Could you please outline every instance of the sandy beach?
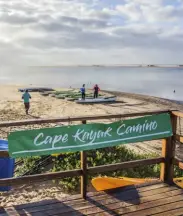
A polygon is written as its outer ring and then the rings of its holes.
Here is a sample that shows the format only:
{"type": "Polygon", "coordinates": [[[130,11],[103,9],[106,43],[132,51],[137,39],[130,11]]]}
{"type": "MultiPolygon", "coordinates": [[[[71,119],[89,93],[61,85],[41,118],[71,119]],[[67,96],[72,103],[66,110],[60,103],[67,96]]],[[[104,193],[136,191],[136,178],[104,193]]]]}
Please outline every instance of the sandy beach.
{"type": "MultiPolygon", "coordinates": [[[[105,91],[104,94],[111,95],[109,94],[117,95],[117,99],[118,103],[110,104],[101,104],[87,105],[77,104],[73,102],[48,96],[43,96],[38,93],[31,93],[32,98],[30,108],[30,114],[28,115],[25,114],[24,105],[22,99],[21,100],[22,93],[18,92],[18,88],[23,87],[24,86],[19,86],[5,85],[0,87],[0,98],[1,102],[0,107],[0,121],[9,121],[29,119],[42,118],[70,117],[76,116],[99,115],[114,114],[133,113],[138,112],[171,109],[179,110],[183,109],[183,105],[176,104],[172,102],[162,99],[154,97],[146,96],[135,94],[115,92],[109,92],[105,91]]],[[[160,142],[154,141],[140,143],[125,145],[132,149],[138,153],[159,152],[161,148],[159,145],[160,142]]],[[[22,130],[26,128],[37,128],[51,126],[58,126],[64,123],[59,123],[55,124],[36,125],[8,128],[0,128],[0,137],[6,139],[7,137],[7,133],[13,130],[22,130]]],[[[79,122],[71,122],[68,124],[76,124],[79,122]]],[[[112,120],[103,120],[103,122],[109,122],[112,120]]],[[[98,122],[102,122],[99,119],[98,122]]]]}
{"type": "MultiPolygon", "coordinates": [[[[31,101],[30,115],[25,115],[24,105],[21,97],[22,93],[18,92],[18,88],[24,86],[2,85],[0,87],[0,121],[8,121],[28,119],[41,118],[53,118],[57,117],[80,116],[92,115],[115,114],[131,113],[164,109],[176,109],[183,110],[183,106],[159,98],[139,95],[125,93],[113,92],[111,93],[117,95],[118,103],[110,104],[83,105],[68,101],[47,96],[43,96],[38,93],[31,93],[32,98],[31,101]]],[[[10,206],[14,204],[16,199],[17,204],[25,203],[30,201],[33,202],[42,199],[58,198],[58,192],[62,189],[45,183],[43,184],[39,184],[39,188],[32,190],[37,185],[27,186],[26,187],[22,186],[18,187],[0,197],[0,206],[10,206]]],[[[161,140],[159,141],[150,141],[141,143],[129,144],[125,146],[139,154],[154,153],[161,154],[161,140]]],[[[15,130],[19,130],[27,128],[35,128],[44,127],[41,125],[34,125],[30,126],[16,128],[0,128],[0,137],[6,139],[8,132],[15,130]]],[[[56,126],[60,124],[45,124],[44,126],[56,126]]],[[[67,196],[60,192],[59,196],[67,196]]],[[[112,92],[104,92],[108,94],[112,92]]]]}

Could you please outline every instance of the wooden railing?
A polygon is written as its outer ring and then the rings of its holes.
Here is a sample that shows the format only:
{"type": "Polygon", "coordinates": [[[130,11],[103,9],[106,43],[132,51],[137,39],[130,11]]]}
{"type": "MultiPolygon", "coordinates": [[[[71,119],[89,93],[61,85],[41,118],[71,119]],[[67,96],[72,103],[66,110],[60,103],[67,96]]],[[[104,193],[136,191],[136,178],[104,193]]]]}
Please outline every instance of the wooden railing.
{"type": "MultiPolygon", "coordinates": [[[[178,165],[181,168],[183,168],[183,163],[179,160],[175,158],[175,142],[178,136],[176,136],[177,117],[183,117],[183,113],[177,111],[163,110],[158,111],[145,112],[125,114],[107,115],[93,116],[75,117],[63,118],[45,119],[27,120],[23,121],[5,122],[0,122],[0,128],[3,127],[20,126],[24,125],[37,124],[52,123],[61,122],[80,121],[84,124],[86,124],[88,120],[111,119],[134,117],[165,113],[169,113],[171,115],[173,134],[173,136],[165,139],[163,139],[162,146],[162,156],[157,158],[138,160],[106,165],[93,167],[87,167],[87,152],[81,152],[81,168],[79,169],[67,171],[58,172],[33,175],[20,177],[16,178],[0,179],[0,186],[6,186],[24,184],[40,181],[51,180],[53,179],[70,177],[81,176],[81,194],[83,198],[86,198],[87,192],[87,175],[89,174],[100,173],[108,171],[116,171],[121,169],[132,168],[144,165],[161,164],[160,179],[170,184],[174,183],[173,182],[173,175],[174,165],[178,165]]],[[[183,137],[179,137],[180,141],[182,141],[183,137]]],[[[7,154],[3,153],[7,156],[7,154]]]]}
{"type": "MultiPolygon", "coordinates": [[[[181,169],[183,169],[183,161],[181,159],[177,158],[175,154],[174,153],[173,164],[176,165],[181,169]]],[[[183,116],[183,113],[179,111],[171,111],[172,116],[174,116],[174,122],[178,123],[177,122],[177,118],[181,118],[182,120],[183,116]]],[[[179,135],[175,132],[173,135],[174,144],[176,141],[183,144],[183,136],[179,135]]],[[[175,150],[175,147],[174,148],[175,150]]]]}

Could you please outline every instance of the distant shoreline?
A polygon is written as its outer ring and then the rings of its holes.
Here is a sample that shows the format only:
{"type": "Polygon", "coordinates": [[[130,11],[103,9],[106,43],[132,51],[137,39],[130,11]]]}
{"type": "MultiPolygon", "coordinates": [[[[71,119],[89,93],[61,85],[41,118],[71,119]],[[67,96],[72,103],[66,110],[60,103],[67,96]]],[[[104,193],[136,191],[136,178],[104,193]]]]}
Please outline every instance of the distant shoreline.
{"type": "Polygon", "coordinates": [[[151,103],[165,105],[174,107],[172,108],[174,109],[183,110],[183,101],[174,100],[163,98],[147,95],[132,93],[117,91],[102,90],[102,92],[107,93],[113,94],[113,95],[121,97],[126,97],[134,99],[143,100],[141,101],[149,102],[151,103]]]}
{"type": "Polygon", "coordinates": [[[57,67],[94,67],[98,68],[103,67],[122,67],[133,68],[131,67],[136,68],[183,68],[183,65],[141,65],[135,64],[137,65],[59,65],[43,66],[27,66],[30,67],[38,67],[42,68],[57,67]]]}

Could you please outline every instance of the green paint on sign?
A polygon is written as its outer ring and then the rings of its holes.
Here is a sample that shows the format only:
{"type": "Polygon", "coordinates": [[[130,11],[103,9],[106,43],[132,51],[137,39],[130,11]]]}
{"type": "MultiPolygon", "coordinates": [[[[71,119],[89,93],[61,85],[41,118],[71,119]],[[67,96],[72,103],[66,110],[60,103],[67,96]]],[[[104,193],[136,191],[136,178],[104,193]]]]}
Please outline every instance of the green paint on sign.
{"type": "Polygon", "coordinates": [[[97,123],[93,124],[66,126],[33,130],[13,132],[9,134],[8,138],[9,148],[9,152],[12,157],[21,157],[30,156],[47,155],[56,153],[67,152],[72,152],[95,149],[114,146],[122,144],[131,143],[155,139],[165,138],[171,136],[172,136],[172,129],[171,124],[170,115],[166,113],[167,114],[162,114],[143,117],[134,119],[130,119],[116,122],[109,124],[99,124],[97,123]]]}

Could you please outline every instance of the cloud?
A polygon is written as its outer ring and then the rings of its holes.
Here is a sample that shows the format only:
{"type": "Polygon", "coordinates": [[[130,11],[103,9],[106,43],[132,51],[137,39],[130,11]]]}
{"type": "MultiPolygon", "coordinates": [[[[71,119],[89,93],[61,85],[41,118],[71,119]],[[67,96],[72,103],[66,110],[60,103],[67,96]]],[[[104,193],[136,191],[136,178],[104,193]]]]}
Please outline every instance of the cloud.
{"type": "MultiPolygon", "coordinates": [[[[145,0],[135,0],[131,1],[127,0],[125,5],[118,5],[117,4],[116,9],[122,16],[126,16],[128,18],[132,21],[140,21],[153,23],[154,22],[160,22],[167,21],[171,22],[176,21],[180,18],[183,18],[183,6],[181,5],[177,6],[176,4],[174,5],[164,5],[164,1],[165,3],[167,1],[157,0],[153,1],[145,0]]],[[[173,2],[176,3],[176,0],[173,2]]]]}
{"type": "Polygon", "coordinates": [[[12,1],[0,0],[0,55],[2,64],[21,64],[23,63],[28,65],[59,64],[66,62],[82,64],[87,62],[92,64],[96,62],[99,63],[139,63],[143,62],[152,63],[177,63],[181,60],[183,44],[183,31],[182,27],[183,11],[183,2],[178,0],[171,1],[159,0],[149,1],[151,0],[128,0],[120,1],[114,0],[111,4],[109,1],[87,0],[54,0],[50,1],[42,0],[33,1],[29,0],[16,0],[12,1]]]}
{"type": "Polygon", "coordinates": [[[17,14],[11,14],[9,15],[8,13],[4,13],[0,15],[0,22],[3,22],[8,24],[17,25],[21,25],[33,23],[37,22],[37,21],[36,17],[32,17],[24,16],[17,14]]]}

